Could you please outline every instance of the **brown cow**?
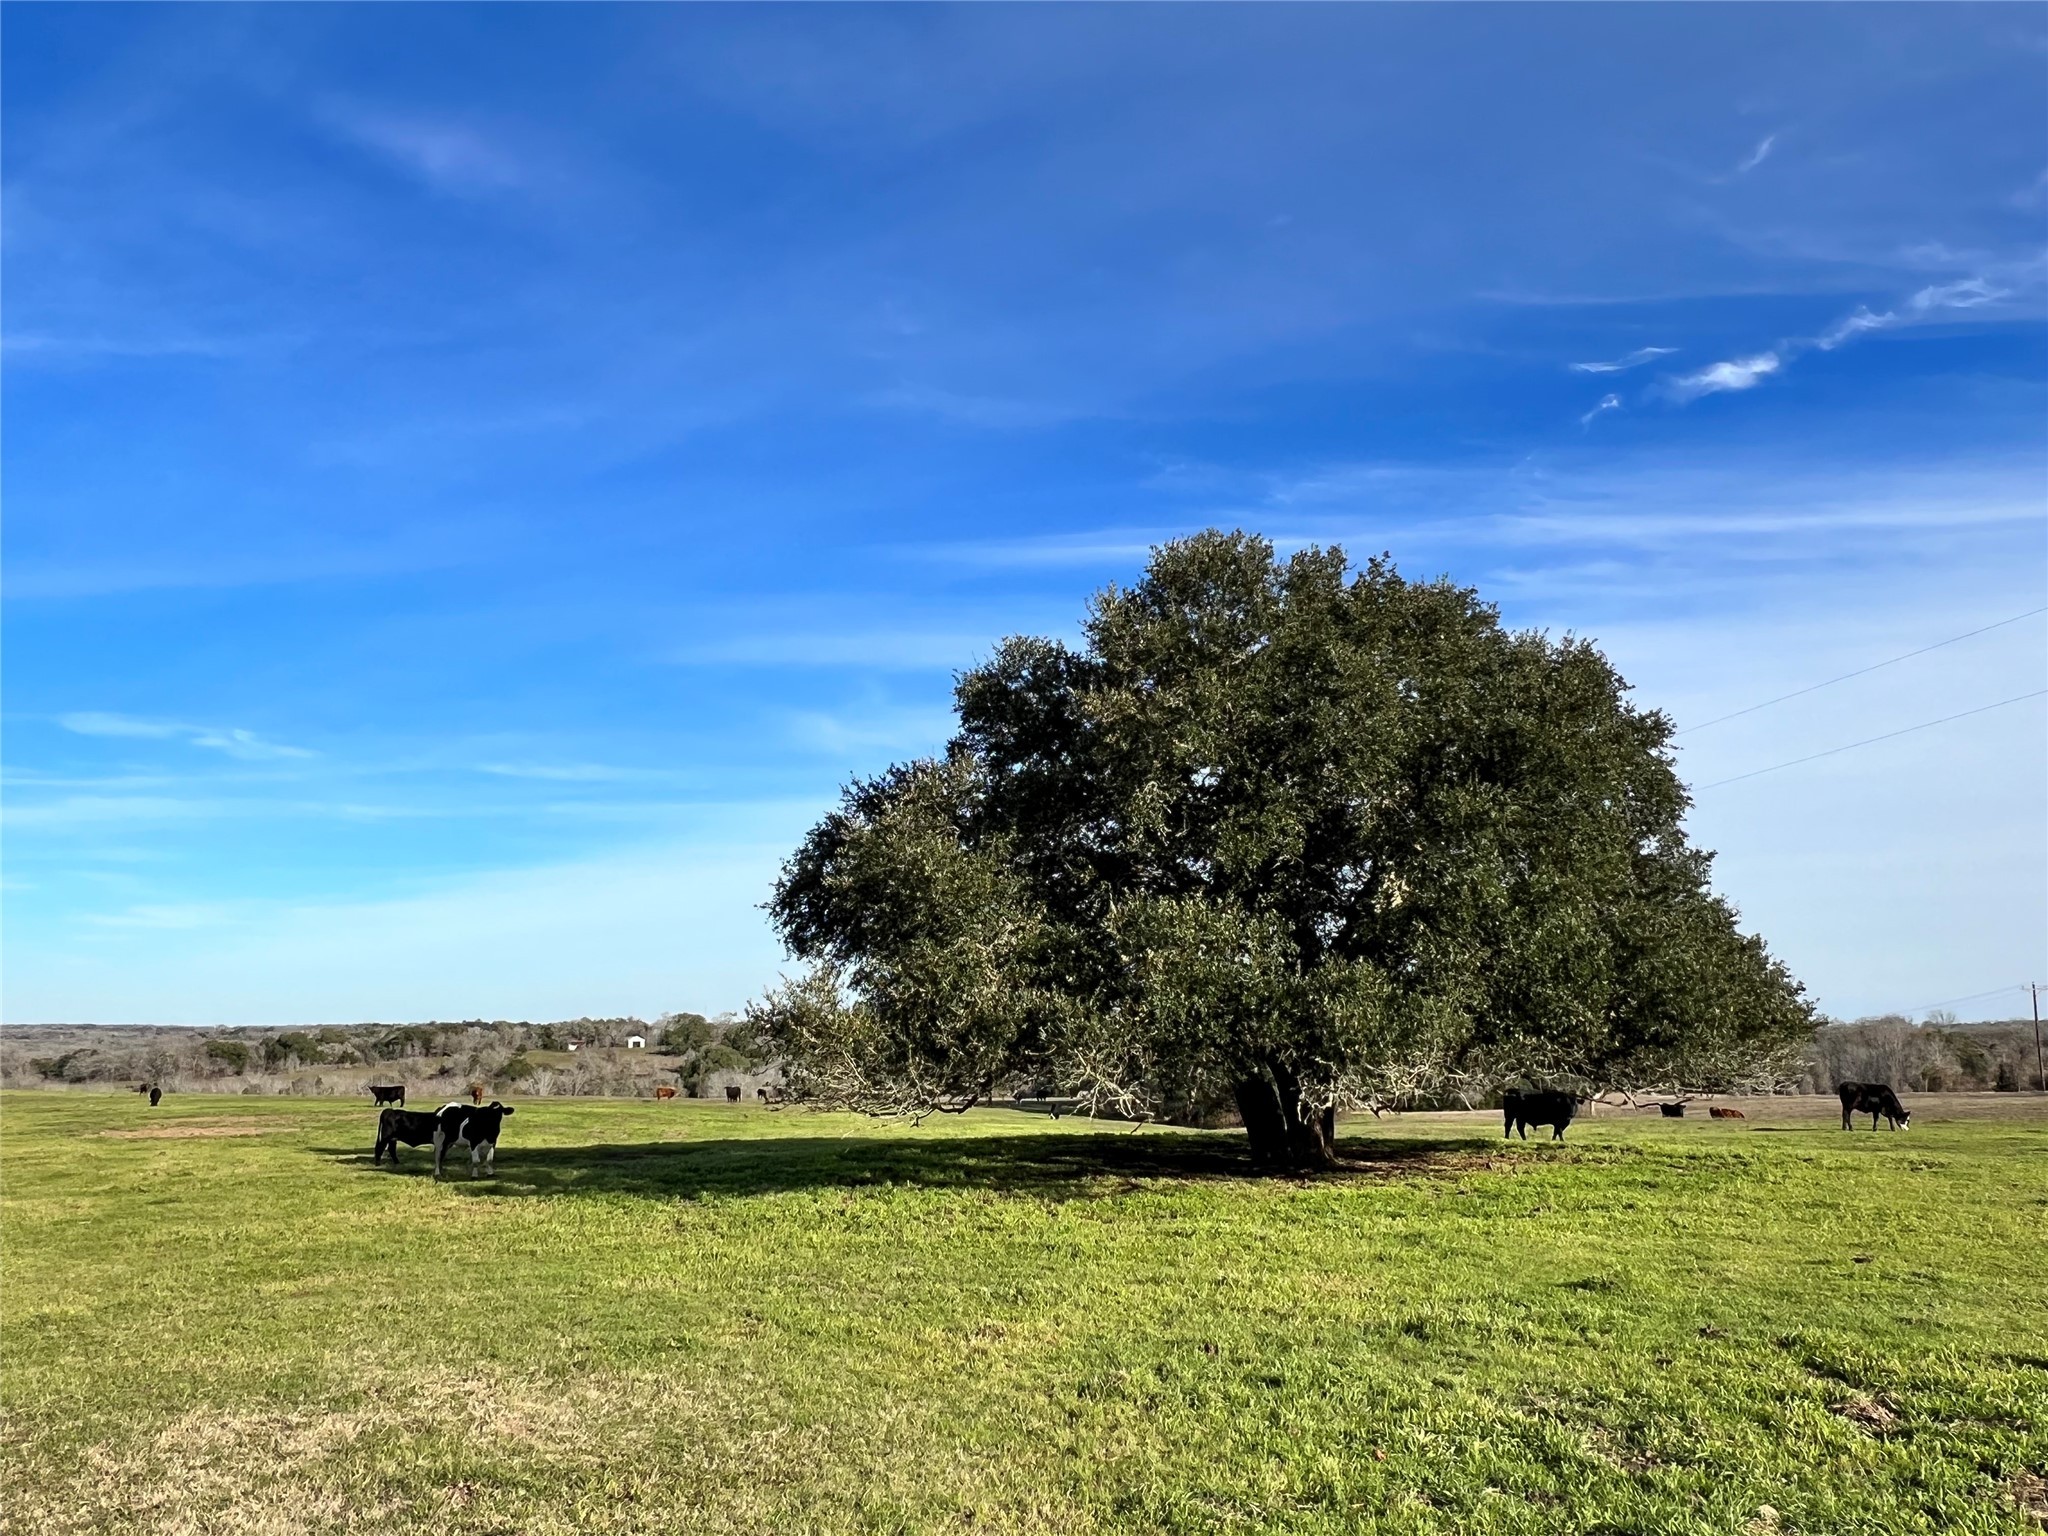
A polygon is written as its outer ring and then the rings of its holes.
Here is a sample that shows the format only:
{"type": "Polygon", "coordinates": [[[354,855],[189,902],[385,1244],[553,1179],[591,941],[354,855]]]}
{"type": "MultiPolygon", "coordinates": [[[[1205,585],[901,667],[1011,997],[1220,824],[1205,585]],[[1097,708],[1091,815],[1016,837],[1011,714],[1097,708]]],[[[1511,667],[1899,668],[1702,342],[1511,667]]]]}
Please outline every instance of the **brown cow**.
{"type": "Polygon", "coordinates": [[[664,1085],[655,1087],[654,1095],[657,1100],[668,1100],[677,1097],[677,1087],[664,1085]]]}
{"type": "Polygon", "coordinates": [[[484,1086],[480,1084],[471,1084],[473,1105],[482,1105],[483,1101],[484,1086]]]}
{"type": "Polygon", "coordinates": [[[1711,1106],[1709,1112],[1711,1117],[1717,1119],[1732,1119],[1739,1120],[1747,1118],[1742,1111],[1733,1107],[1711,1106]]]}

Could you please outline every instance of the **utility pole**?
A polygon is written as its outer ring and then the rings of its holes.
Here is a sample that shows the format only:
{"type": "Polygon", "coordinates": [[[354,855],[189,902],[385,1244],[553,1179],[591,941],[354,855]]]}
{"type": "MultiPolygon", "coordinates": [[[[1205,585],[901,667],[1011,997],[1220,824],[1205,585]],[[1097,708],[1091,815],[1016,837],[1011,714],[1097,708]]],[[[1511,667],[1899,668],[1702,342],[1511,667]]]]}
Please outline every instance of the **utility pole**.
{"type": "Polygon", "coordinates": [[[2044,1070],[2039,1001],[2040,983],[2029,983],[2032,1002],[2034,1033],[2037,1058],[2037,1091],[2048,1091],[2048,1068],[2044,1070]]]}

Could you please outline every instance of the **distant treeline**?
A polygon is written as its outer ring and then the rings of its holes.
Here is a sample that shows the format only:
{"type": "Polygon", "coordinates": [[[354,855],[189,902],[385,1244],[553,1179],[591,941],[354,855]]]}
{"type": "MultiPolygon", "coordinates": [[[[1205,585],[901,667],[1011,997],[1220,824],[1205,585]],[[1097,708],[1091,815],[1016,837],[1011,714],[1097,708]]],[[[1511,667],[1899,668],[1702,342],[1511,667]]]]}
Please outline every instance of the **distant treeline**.
{"type": "MultiPolygon", "coordinates": [[[[754,1084],[777,1076],[772,1053],[743,1019],[679,1011],[656,1018],[584,1018],[540,1024],[501,1020],[392,1024],[364,1023],[301,1029],[57,1025],[11,1026],[0,1032],[0,1086],[160,1083],[173,1090],[281,1093],[355,1093],[370,1076],[415,1082],[424,1097],[474,1082],[533,1095],[632,1095],[668,1083],[693,1096],[738,1083],[754,1084]],[[649,1054],[619,1052],[634,1035],[646,1040],[649,1054]]],[[[1896,1014],[1828,1024],[1816,1032],[1801,1073],[1788,1088],[1826,1094],[1844,1081],[1881,1081],[1914,1093],[2017,1091],[2039,1088],[2031,1022],[2023,1020],[1965,1024],[1938,1013],[1920,1024],[1896,1014]]]]}
{"type": "Polygon", "coordinates": [[[1810,1072],[1799,1085],[1809,1092],[1831,1092],[1842,1082],[1886,1082],[1903,1091],[1926,1093],[2036,1090],[2043,1087],[2037,1064],[2034,1027],[2030,1019],[1965,1024],[1939,1012],[1917,1024],[1901,1015],[1876,1016],[1845,1023],[1832,1022],[1817,1030],[1809,1057],[1810,1072]]]}
{"type": "Polygon", "coordinates": [[[369,1075],[453,1087],[473,1082],[542,1094],[627,1094],[650,1090],[657,1080],[696,1095],[717,1081],[759,1078],[773,1068],[769,1054],[750,1025],[730,1017],[678,1012],[655,1018],[584,1018],[540,1024],[507,1020],[339,1025],[302,1029],[247,1027],[197,1028],[60,1025],[10,1027],[0,1033],[0,1085],[157,1083],[182,1091],[355,1092],[369,1075]],[[618,1050],[633,1036],[645,1040],[649,1052],[622,1059],[618,1050]],[[541,1061],[529,1053],[554,1053],[541,1061]]]}

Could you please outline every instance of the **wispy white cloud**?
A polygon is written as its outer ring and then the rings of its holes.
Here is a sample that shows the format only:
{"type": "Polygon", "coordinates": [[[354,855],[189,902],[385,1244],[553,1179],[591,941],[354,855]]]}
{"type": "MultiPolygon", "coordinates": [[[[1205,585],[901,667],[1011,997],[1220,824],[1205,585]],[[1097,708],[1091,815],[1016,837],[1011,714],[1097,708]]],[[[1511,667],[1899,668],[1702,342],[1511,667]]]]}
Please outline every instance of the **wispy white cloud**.
{"type": "Polygon", "coordinates": [[[1579,419],[1582,427],[1588,426],[1599,416],[1606,411],[1622,409],[1622,401],[1618,394],[1610,393],[1605,396],[1590,410],[1579,419]]]}
{"type": "Polygon", "coordinates": [[[231,919],[231,909],[217,904],[193,903],[143,903],[115,912],[84,914],[82,921],[97,928],[185,931],[221,926],[231,919]]]}
{"type": "Polygon", "coordinates": [[[1733,174],[1737,176],[1745,175],[1754,170],[1764,162],[1771,154],[1778,137],[1776,132],[1765,136],[1755,147],[1735,168],[1733,174]]]}
{"type": "Polygon", "coordinates": [[[1777,351],[1766,351],[1749,357],[1719,362],[1697,372],[1670,380],[1665,387],[1666,394],[1683,404],[1712,393],[1744,391],[1754,387],[1768,377],[1780,371],[1784,360],[1777,351]]]}
{"type": "Polygon", "coordinates": [[[1012,539],[937,541],[916,545],[905,551],[917,558],[983,570],[1079,567],[1084,568],[1143,560],[1155,544],[1187,530],[1176,527],[1157,527],[1096,530],[1084,533],[1012,539]]]}
{"type": "Polygon", "coordinates": [[[146,720],[117,714],[98,712],[74,712],[61,717],[59,723],[68,731],[87,736],[167,739],[181,735],[183,728],[173,723],[146,720]]]}
{"type": "Polygon", "coordinates": [[[680,648],[668,658],[676,664],[690,666],[823,667],[910,671],[954,669],[988,653],[1002,632],[993,627],[979,631],[944,629],[853,629],[838,631],[795,629],[720,637],[680,648]]]}
{"type": "Polygon", "coordinates": [[[1836,323],[1814,340],[1814,345],[1823,350],[1831,350],[1865,332],[1885,328],[1897,322],[1893,313],[1876,314],[1864,306],[1859,306],[1856,310],[1836,323]]]}
{"type": "Polygon", "coordinates": [[[85,711],[65,714],[57,721],[67,732],[92,737],[182,741],[247,761],[311,758],[318,755],[309,749],[273,742],[245,729],[212,727],[175,721],[155,720],[107,712],[85,711]]]}
{"type": "Polygon", "coordinates": [[[1669,355],[1679,350],[1675,347],[1645,346],[1620,358],[1606,361],[1576,362],[1569,365],[1572,371],[1590,374],[1605,374],[1626,371],[1642,365],[1662,356],[1669,355]]]}
{"type": "Polygon", "coordinates": [[[465,196],[512,190],[528,179],[519,160],[470,126],[447,120],[348,103],[330,103],[320,115],[330,129],[359,146],[369,150],[436,189],[465,196]]]}
{"type": "Polygon", "coordinates": [[[759,907],[771,891],[780,861],[826,804],[765,802],[727,807],[717,834],[641,844],[625,852],[533,867],[481,870],[379,898],[298,902],[173,900],[132,903],[43,928],[10,972],[5,1006],[10,1021],[61,1018],[177,1023],[317,1023],[340,1019],[453,1017],[562,1018],[595,1011],[648,1016],[682,1006],[707,1012],[736,1007],[774,981],[782,952],[759,907]]]}
{"type": "Polygon", "coordinates": [[[25,804],[19,796],[11,796],[0,812],[0,818],[10,831],[38,830],[57,831],[121,824],[178,822],[221,815],[228,805],[224,801],[157,795],[100,795],[84,794],[25,804]]]}
{"type": "Polygon", "coordinates": [[[877,752],[936,753],[954,733],[956,724],[950,710],[880,706],[855,713],[796,711],[787,716],[789,733],[794,743],[829,757],[855,757],[877,752]]]}
{"type": "Polygon", "coordinates": [[[2011,296],[2010,290],[1996,287],[1982,277],[1973,277],[1950,283],[1930,286],[1919,290],[1908,301],[1907,307],[1917,313],[1929,313],[1943,309],[1971,309],[1990,304],[2011,296]]]}
{"type": "Polygon", "coordinates": [[[1817,335],[1791,338],[1778,343],[1774,348],[1746,358],[1720,362],[1698,372],[1663,381],[1662,393],[1682,404],[1711,393],[1748,390],[1810,350],[1831,351],[1864,334],[1929,319],[1947,311],[1980,309],[2011,297],[2014,290],[1997,285],[1980,275],[1941,284],[1929,285],[1913,293],[1898,309],[1876,312],[1861,305],[1817,335]]]}
{"type": "Polygon", "coordinates": [[[477,765],[477,772],[499,777],[554,782],[616,782],[644,776],[644,771],[594,764],[558,764],[484,763],[477,765]]]}
{"type": "Polygon", "coordinates": [[[184,358],[235,359],[288,348],[305,341],[305,333],[212,333],[174,328],[159,330],[139,329],[125,332],[89,331],[15,331],[0,339],[0,352],[15,362],[71,363],[113,360],[146,360],[184,358]]]}

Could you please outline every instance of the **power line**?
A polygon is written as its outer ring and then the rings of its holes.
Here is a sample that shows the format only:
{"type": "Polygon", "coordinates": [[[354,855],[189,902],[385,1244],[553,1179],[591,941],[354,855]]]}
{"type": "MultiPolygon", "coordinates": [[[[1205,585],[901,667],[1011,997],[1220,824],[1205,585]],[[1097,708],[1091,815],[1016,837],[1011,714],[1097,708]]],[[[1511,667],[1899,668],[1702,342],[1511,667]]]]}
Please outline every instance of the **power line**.
{"type": "Polygon", "coordinates": [[[1810,755],[1695,787],[1698,791],[1714,788],[1799,765],[2021,702],[2048,694],[2048,687],[1937,719],[1921,723],[1810,755]]]}
{"type": "Polygon", "coordinates": [[[2027,984],[2009,984],[2009,985],[1970,995],[1945,999],[1902,1011],[1907,1016],[1957,1004],[1998,996],[2018,990],[2027,990],[2027,984]]]}
{"type": "Polygon", "coordinates": [[[1698,731],[1724,722],[1868,673],[2048,611],[2048,604],[1979,628],[1809,686],[1675,732],[1674,737],[1698,731]]]}

